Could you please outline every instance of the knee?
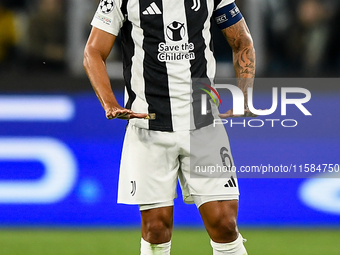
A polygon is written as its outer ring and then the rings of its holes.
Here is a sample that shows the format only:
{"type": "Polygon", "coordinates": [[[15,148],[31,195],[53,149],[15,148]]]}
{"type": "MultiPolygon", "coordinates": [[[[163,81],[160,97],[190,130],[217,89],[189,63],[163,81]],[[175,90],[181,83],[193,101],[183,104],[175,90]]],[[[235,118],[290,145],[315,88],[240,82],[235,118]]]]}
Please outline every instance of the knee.
{"type": "Polygon", "coordinates": [[[168,242],[171,240],[172,226],[172,224],[167,223],[167,222],[160,219],[155,219],[150,221],[149,221],[144,224],[143,233],[143,238],[150,243],[155,244],[163,243],[168,242]]]}
{"type": "Polygon", "coordinates": [[[164,207],[147,210],[141,211],[142,225],[142,236],[144,240],[152,244],[159,244],[168,242],[171,240],[173,221],[173,207],[164,207]]]}
{"type": "Polygon", "coordinates": [[[238,201],[234,200],[230,201],[215,201],[204,204],[200,207],[200,211],[205,225],[208,232],[212,240],[219,243],[225,243],[235,241],[238,235],[237,222],[236,224],[237,215],[238,201]]]}
{"type": "Polygon", "coordinates": [[[222,218],[217,218],[213,223],[213,224],[212,228],[216,229],[218,232],[225,236],[237,236],[237,226],[236,219],[232,217],[220,217],[222,218]]]}
{"type": "Polygon", "coordinates": [[[226,243],[231,242],[237,239],[238,233],[237,225],[236,222],[236,218],[230,217],[232,218],[226,217],[219,217],[221,218],[216,218],[212,221],[208,222],[210,223],[207,227],[206,225],[209,234],[212,240],[219,243],[226,243]]]}

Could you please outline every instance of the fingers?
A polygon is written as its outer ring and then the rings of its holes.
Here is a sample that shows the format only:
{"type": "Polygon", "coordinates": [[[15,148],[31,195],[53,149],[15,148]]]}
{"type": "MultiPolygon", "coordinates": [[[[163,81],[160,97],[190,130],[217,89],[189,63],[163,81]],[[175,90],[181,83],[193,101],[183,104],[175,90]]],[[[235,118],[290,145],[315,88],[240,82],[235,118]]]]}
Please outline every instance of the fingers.
{"type": "Polygon", "coordinates": [[[115,108],[111,108],[107,110],[106,111],[106,118],[109,119],[122,118],[126,118],[128,115],[134,113],[131,110],[122,108],[122,109],[115,108]]]}
{"type": "Polygon", "coordinates": [[[139,113],[133,113],[129,115],[129,117],[130,119],[135,118],[143,119],[147,119],[148,115],[149,114],[139,113]]]}
{"type": "Polygon", "coordinates": [[[235,117],[241,117],[244,115],[236,115],[234,114],[232,109],[223,114],[219,114],[219,117],[224,119],[232,117],[232,118],[235,117]]]}
{"type": "Polygon", "coordinates": [[[114,118],[122,119],[126,120],[135,118],[146,119],[152,119],[148,114],[144,113],[135,113],[131,110],[122,108],[123,109],[108,109],[106,112],[106,118],[109,119],[116,119],[114,118]]]}
{"type": "Polygon", "coordinates": [[[223,119],[231,117],[233,117],[233,110],[232,109],[223,114],[219,114],[219,117],[223,119]]]}
{"type": "Polygon", "coordinates": [[[259,116],[253,113],[248,109],[246,109],[244,114],[243,117],[257,117],[259,116]]]}
{"type": "Polygon", "coordinates": [[[223,119],[229,118],[230,117],[234,117],[234,115],[229,113],[225,113],[223,114],[219,114],[219,117],[223,119]]]}
{"type": "Polygon", "coordinates": [[[258,115],[252,113],[249,109],[245,109],[243,115],[239,115],[233,114],[233,110],[232,109],[223,114],[219,114],[219,117],[223,119],[229,118],[244,117],[258,117],[258,115]]]}

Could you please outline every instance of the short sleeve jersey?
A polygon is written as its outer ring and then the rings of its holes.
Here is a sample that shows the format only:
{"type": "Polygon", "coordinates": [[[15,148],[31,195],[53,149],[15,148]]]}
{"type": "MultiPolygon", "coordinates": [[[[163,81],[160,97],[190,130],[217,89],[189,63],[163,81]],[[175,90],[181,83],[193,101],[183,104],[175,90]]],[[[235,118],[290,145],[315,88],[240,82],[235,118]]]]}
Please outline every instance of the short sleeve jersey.
{"type": "Polygon", "coordinates": [[[152,113],[156,115],[156,120],[133,119],[128,122],[141,128],[162,131],[176,131],[197,129],[208,125],[213,122],[214,117],[211,108],[215,105],[208,103],[207,115],[201,115],[201,96],[204,91],[199,88],[206,84],[210,86],[215,75],[216,63],[213,54],[211,32],[210,33],[211,22],[214,12],[234,2],[234,0],[102,0],[99,5],[91,24],[95,27],[114,35],[122,34],[123,67],[124,77],[126,87],[125,92],[125,107],[139,113],[152,113]]]}

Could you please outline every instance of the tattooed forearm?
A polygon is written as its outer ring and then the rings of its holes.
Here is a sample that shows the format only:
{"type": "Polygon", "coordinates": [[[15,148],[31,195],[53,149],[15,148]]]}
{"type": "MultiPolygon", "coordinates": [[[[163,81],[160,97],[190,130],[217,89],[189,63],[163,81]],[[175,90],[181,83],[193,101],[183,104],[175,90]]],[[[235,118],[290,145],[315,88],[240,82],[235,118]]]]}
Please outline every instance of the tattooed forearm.
{"type": "Polygon", "coordinates": [[[237,78],[254,78],[255,74],[255,52],[253,47],[252,44],[250,45],[244,45],[244,47],[238,50],[233,53],[235,71],[237,78]]]}
{"type": "Polygon", "coordinates": [[[238,80],[238,85],[241,89],[245,95],[245,102],[247,99],[247,88],[253,86],[254,79],[255,75],[256,61],[255,51],[253,46],[253,42],[248,28],[243,18],[242,20],[230,27],[223,30],[222,31],[233,51],[233,63],[235,71],[236,76],[238,80]]]}
{"type": "Polygon", "coordinates": [[[244,69],[243,67],[240,71],[240,74],[243,75],[250,75],[255,76],[255,69],[254,65],[250,64],[246,64],[244,69]]]}

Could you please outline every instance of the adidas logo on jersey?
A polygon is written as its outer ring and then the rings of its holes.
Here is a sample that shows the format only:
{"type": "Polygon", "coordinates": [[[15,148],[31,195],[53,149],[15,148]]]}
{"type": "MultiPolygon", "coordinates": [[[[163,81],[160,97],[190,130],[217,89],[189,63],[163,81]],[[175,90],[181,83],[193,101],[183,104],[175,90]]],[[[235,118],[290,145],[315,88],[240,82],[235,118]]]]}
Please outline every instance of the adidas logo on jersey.
{"type": "Polygon", "coordinates": [[[231,176],[227,183],[223,186],[225,187],[237,187],[237,185],[233,176],[231,176]]]}
{"type": "Polygon", "coordinates": [[[142,14],[145,15],[151,15],[162,14],[162,13],[158,7],[155,2],[152,2],[149,7],[145,8],[147,9],[143,11],[142,14]]]}

